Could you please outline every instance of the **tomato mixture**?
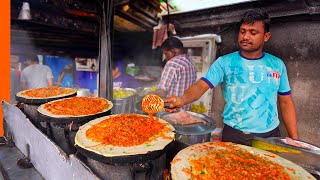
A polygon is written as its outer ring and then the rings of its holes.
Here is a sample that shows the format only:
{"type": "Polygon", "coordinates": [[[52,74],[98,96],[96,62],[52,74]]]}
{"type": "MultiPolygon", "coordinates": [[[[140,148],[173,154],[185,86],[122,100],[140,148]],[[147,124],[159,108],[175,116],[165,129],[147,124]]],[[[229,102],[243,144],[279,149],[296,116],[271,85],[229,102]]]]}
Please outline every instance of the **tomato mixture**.
{"type": "Polygon", "coordinates": [[[171,131],[166,125],[156,120],[152,120],[149,118],[144,116],[133,114],[121,114],[113,117],[109,117],[99,123],[94,125],[86,131],[86,137],[96,142],[101,142],[102,144],[109,145],[120,146],[125,147],[138,145],[149,142],[159,137],[165,137],[167,133],[171,131]]]}
{"type": "Polygon", "coordinates": [[[30,97],[39,98],[43,98],[57,96],[67,94],[69,94],[76,91],[72,90],[72,89],[61,88],[56,86],[49,86],[51,87],[44,88],[40,88],[29,90],[26,91],[22,93],[22,95],[30,97]]]}
{"type": "Polygon", "coordinates": [[[102,112],[107,108],[110,106],[106,100],[101,98],[80,97],[71,97],[73,98],[69,98],[50,103],[45,105],[44,108],[49,112],[55,115],[67,115],[74,116],[89,115],[98,113],[102,112]]]}
{"type": "Polygon", "coordinates": [[[191,179],[204,180],[211,180],[215,179],[224,180],[241,179],[239,180],[256,179],[276,179],[287,180],[291,179],[289,175],[285,172],[284,167],[271,161],[266,158],[250,153],[235,146],[229,145],[225,143],[219,143],[228,148],[226,149],[217,149],[214,147],[203,147],[204,154],[198,156],[194,154],[191,160],[189,160],[190,168],[183,168],[183,171],[191,176],[191,179]]]}

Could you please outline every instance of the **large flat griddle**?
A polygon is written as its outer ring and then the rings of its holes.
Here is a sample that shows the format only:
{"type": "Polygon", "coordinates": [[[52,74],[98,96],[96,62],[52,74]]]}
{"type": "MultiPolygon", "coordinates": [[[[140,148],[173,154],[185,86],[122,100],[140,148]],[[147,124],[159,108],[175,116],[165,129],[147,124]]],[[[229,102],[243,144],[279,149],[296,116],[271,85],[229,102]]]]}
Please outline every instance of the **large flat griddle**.
{"type": "Polygon", "coordinates": [[[112,165],[120,165],[118,166],[129,165],[131,164],[145,162],[153,160],[159,157],[168,151],[172,146],[174,141],[172,141],[172,142],[165,146],[165,148],[161,150],[151,151],[145,154],[129,155],[118,156],[114,156],[110,157],[101,155],[91,151],[85,149],[79,146],[75,145],[76,149],[77,147],[78,152],[82,154],[88,158],[93,159],[100,162],[112,165]]]}
{"type": "Polygon", "coordinates": [[[320,148],[313,145],[309,143],[299,140],[293,140],[303,145],[306,145],[307,149],[290,145],[286,144],[285,142],[285,138],[281,137],[266,138],[268,139],[258,137],[254,137],[254,139],[252,143],[252,146],[256,148],[266,150],[278,155],[279,156],[289,160],[298,165],[302,167],[310,173],[311,173],[320,177],[320,148]]]}
{"type": "MultiPolygon", "coordinates": [[[[197,160],[199,156],[205,157],[208,153],[217,150],[231,148],[224,145],[220,145],[220,143],[210,142],[205,143],[201,143],[190,146],[180,151],[175,157],[172,162],[171,167],[172,180],[185,180],[190,179],[190,175],[187,172],[183,171],[184,168],[191,169],[190,160],[197,160]]],[[[261,157],[266,158],[274,163],[278,164],[284,167],[284,171],[293,179],[315,179],[313,176],[301,167],[286,159],[269,152],[255,148],[238,144],[229,143],[230,146],[235,148],[240,149],[255,155],[259,155],[261,157]]]]}
{"type": "MultiPolygon", "coordinates": [[[[75,146],[80,153],[89,158],[97,161],[103,163],[111,165],[127,165],[151,161],[156,159],[162,155],[167,152],[167,150],[173,147],[174,138],[173,140],[174,134],[173,132],[174,128],[170,124],[161,119],[162,123],[166,123],[166,127],[171,129],[166,135],[170,136],[170,139],[161,139],[153,141],[148,145],[144,143],[134,146],[122,149],[123,147],[118,146],[114,146],[110,147],[107,145],[105,145],[95,142],[89,140],[84,142],[83,141],[86,137],[85,132],[94,125],[99,123],[103,121],[107,118],[117,117],[119,115],[112,115],[114,116],[103,117],[93,120],[82,126],[78,132],[75,138],[75,146]],[[101,150],[89,148],[91,147],[100,146],[98,145],[103,145],[101,150]]],[[[114,136],[117,137],[117,132],[115,132],[114,136]]],[[[144,116],[143,114],[138,116],[144,116]]]]}
{"type": "MultiPolygon", "coordinates": [[[[77,95],[77,91],[75,89],[73,93],[66,94],[52,97],[40,98],[31,98],[23,97],[22,94],[23,93],[26,91],[30,91],[29,90],[25,90],[25,91],[18,92],[15,96],[16,100],[19,102],[27,104],[35,105],[39,105],[56,100],[60,99],[65,98],[73,97],[77,95]]],[[[69,87],[68,89],[70,89],[69,87]]]]}
{"type": "MultiPolygon", "coordinates": [[[[52,116],[45,114],[42,109],[47,104],[42,104],[38,109],[38,119],[41,121],[43,121],[56,124],[67,124],[74,123],[83,124],[93,119],[95,119],[101,117],[106,116],[111,114],[111,110],[113,106],[113,104],[111,101],[105,100],[108,102],[109,106],[109,107],[102,112],[94,114],[83,115],[79,116],[70,116],[66,115],[60,116],[52,116]]],[[[52,103],[54,102],[50,102],[48,103],[52,103]]],[[[59,101],[61,100],[56,100],[59,101]]]]}
{"type": "Polygon", "coordinates": [[[105,116],[112,114],[110,110],[107,111],[91,115],[82,116],[74,117],[54,117],[42,114],[43,113],[38,112],[38,119],[41,121],[43,121],[56,124],[66,124],[75,123],[82,124],[87,122],[93,119],[94,119],[105,116]]]}

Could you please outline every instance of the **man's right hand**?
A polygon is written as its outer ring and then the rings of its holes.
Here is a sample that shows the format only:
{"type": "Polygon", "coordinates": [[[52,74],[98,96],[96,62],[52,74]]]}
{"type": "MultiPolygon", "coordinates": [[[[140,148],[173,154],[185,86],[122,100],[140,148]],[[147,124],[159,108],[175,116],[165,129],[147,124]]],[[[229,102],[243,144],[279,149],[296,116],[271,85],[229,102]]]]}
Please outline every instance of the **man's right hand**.
{"type": "Polygon", "coordinates": [[[181,108],[183,105],[184,107],[184,103],[181,97],[174,96],[171,96],[167,97],[165,100],[164,98],[164,102],[166,102],[170,103],[170,108],[165,108],[165,111],[168,112],[174,112],[181,108]]]}

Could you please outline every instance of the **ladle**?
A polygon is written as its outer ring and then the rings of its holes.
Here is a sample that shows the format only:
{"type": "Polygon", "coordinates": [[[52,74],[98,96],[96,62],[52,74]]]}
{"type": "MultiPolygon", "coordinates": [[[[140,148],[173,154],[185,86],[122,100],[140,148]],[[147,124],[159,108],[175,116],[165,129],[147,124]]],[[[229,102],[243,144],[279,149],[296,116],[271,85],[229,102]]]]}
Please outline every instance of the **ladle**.
{"type": "Polygon", "coordinates": [[[142,110],[147,113],[150,114],[154,114],[159,112],[164,108],[169,108],[169,103],[164,103],[163,99],[159,96],[154,94],[149,94],[145,96],[144,97],[142,100],[142,110]]]}

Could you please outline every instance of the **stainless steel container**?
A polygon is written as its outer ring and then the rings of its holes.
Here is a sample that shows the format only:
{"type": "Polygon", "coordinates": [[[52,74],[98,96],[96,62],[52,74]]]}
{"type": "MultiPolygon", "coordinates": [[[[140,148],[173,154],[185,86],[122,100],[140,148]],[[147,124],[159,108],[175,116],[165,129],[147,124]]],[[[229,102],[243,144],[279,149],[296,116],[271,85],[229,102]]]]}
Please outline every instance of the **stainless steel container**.
{"type": "MultiPolygon", "coordinates": [[[[185,144],[190,145],[196,144],[198,143],[209,142],[211,137],[211,132],[216,128],[216,124],[214,120],[211,118],[203,114],[195,113],[197,112],[185,111],[188,113],[205,121],[205,124],[201,123],[186,125],[172,124],[175,128],[175,137],[176,141],[179,141],[185,144]]],[[[165,120],[169,118],[171,113],[163,113],[159,115],[159,117],[165,120]]]]}
{"type": "Polygon", "coordinates": [[[112,113],[115,114],[125,114],[134,113],[135,111],[135,106],[137,94],[136,96],[136,90],[131,88],[124,88],[122,89],[126,92],[131,92],[135,93],[131,96],[125,98],[113,99],[113,108],[111,110],[112,113]]]}
{"type": "Polygon", "coordinates": [[[85,88],[80,88],[78,89],[77,90],[77,96],[88,97],[90,96],[90,90],[85,88]]]}

